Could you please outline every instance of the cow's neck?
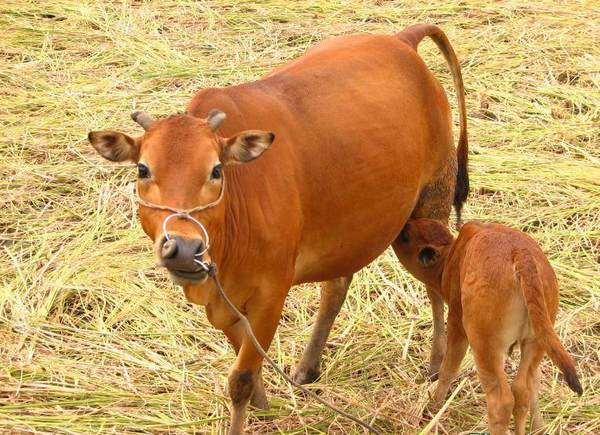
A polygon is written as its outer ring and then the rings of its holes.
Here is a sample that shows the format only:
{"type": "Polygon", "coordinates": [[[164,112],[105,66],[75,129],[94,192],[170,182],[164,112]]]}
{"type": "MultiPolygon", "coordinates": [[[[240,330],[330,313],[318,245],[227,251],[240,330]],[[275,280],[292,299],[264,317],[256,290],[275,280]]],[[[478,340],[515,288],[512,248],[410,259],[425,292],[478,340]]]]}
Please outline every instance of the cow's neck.
{"type": "Polygon", "coordinates": [[[233,171],[228,175],[226,191],[223,200],[222,216],[218,219],[219,224],[214,227],[213,243],[214,249],[213,260],[222,271],[229,272],[236,269],[248,252],[253,252],[258,247],[251,246],[251,233],[253,230],[250,220],[252,215],[248,211],[246,202],[248,198],[244,193],[242,189],[243,184],[240,175],[233,171]]]}
{"type": "MultiPolygon", "coordinates": [[[[245,303],[252,294],[256,286],[252,279],[256,277],[259,258],[265,248],[256,244],[262,237],[255,237],[260,228],[254,228],[251,220],[253,215],[248,211],[261,200],[255,195],[246,195],[241,186],[246,185],[240,177],[228,174],[226,190],[222,204],[215,210],[210,223],[207,227],[211,238],[211,259],[216,265],[218,272],[218,278],[231,300],[242,310],[245,303]]],[[[223,329],[229,326],[237,320],[230,310],[220,297],[215,286],[208,282],[206,286],[191,289],[186,291],[186,295],[191,302],[197,303],[205,306],[207,315],[211,324],[219,329],[223,329]]],[[[262,191],[260,195],[266,194],[262,191]]]]}

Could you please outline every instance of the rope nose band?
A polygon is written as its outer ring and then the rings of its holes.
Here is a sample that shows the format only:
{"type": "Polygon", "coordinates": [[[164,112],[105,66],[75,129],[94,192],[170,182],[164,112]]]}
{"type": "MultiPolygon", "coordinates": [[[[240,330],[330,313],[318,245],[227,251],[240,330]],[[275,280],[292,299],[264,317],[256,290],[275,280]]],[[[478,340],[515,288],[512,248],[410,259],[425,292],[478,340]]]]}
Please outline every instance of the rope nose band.
{"type": "Polygon", "coordinates": [[[214,201],[208,204],[203,205],[199,206],[189,209],[181,209],[152,203],[141,198],[138,192],[138,203],[143,206],[160,210],[170,211],[173,213],[180,214],[191,215],[191,213],[199,212],[214,207],[220,203],[224,195],[225,187],[225,177],[222,178],[221,189],[218,198],[214,201]]]}
{"type": "Polygon", "coordinates": [[[167,230],[167,224],[171,219],[175,218],[179,218],[189,220],[196,224],[202,231],[203,235],[204,235],[205,247],[201,252],[194,254],[195,257],[200,257],[206,253],[210,245],[208,232],[202,223],[188,214],[184,213],[175,213],[166,217],[163,222],[163,234],[168,242],[171,238],[167,230]]]}
{"type": "Polygon", "coordinates": [[[190,214],[198,212],[214,207],[220,203],[224,195],[225,185],[225,180],[223,176],[222,180],[221,189],[218,198],[214,201],[208,204],[188,209],[181,209],[157,204],[144,200],[138,195],[138,203],[143,206],[160,210],[169,211],[172,213],[163,220],[162,227],[163,235],[167,241],[171,239],[168,232],[167,227],[168,222],[174,218],[178,218],[191,221],[197,225],[201,230],[205,244],[204,249],[200,252],[194,254],[194,262],[202,267],[207,273],[210,269],[210,265],[207,261],[202,261],[201,258],[208,250],[210,246],[210,240],[208,232],[203,224],[190,214]]]}
{"type": "Polygon", "coordinates": [[[186,219],[191,221],[195,223],[202,230],[204,237],[205,245],[204,249],[200,252],[194,254],[194,263],[198,264],[207,273],[210,269],[210,264],[200,258],[208,251],[210,244],[209,236],[207,231],[203,224],[194,218],[190,215],[186,213],[175,213],[166,217],[163,222],[163,235],[167,241],[171,239],[167,230],[167,224],[171,219],[176,218],[186,219]]]}

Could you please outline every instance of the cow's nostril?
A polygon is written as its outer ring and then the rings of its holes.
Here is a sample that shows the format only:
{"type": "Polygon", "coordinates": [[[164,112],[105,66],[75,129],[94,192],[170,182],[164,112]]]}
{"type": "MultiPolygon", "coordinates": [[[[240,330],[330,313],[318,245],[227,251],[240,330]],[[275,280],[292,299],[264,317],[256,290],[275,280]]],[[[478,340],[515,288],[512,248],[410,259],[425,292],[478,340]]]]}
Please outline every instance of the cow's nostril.
{"type": "Polygon", "coordinates": [[[161,254],[163,259],[167,259],[172,258],[176,255],[177,251],[177,243],[175,239],[171,239],[166,241],[163,245],[161,249],[161,254]]]}
{"type": "Polygon", "coordinates": [[[199,241],[198,244],[196,251],[194,256],[197,258],[202,257],[202,256],[205,246],[203,241],[199,241]]]}

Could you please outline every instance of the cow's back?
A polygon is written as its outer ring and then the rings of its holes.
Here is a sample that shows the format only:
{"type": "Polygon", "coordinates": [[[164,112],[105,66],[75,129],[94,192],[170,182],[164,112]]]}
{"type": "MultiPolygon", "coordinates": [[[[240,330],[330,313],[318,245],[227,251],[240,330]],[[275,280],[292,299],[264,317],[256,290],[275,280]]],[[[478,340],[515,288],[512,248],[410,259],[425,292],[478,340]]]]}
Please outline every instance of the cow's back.
{"type": "Polygon", "coordinates": [[[246,168],[234,169],[231,173],[254,180],[246,185],[260,183],[261,194],[272,198],[273,209],[264,211],[275,216],[267,229],[254,226],[253,230],[286,233],[296,256],[296,282],[324,280],[352,273],[370,262],[386,248],[399,233],[414,207],[420,192],[454,151],[448,102],[443,91],[414,50],[392,36],[361,35],[333,39],[311,49],[306,55],[279,68],[262,80],[229,88],[201,91],[190,104],[189,112],[202,117],[211,109],[217,107],[227,112],[228,118],[222,134],[232,135],[243,129],[263,129],[273,131],[277,137],[270,151],[246,168]]]}

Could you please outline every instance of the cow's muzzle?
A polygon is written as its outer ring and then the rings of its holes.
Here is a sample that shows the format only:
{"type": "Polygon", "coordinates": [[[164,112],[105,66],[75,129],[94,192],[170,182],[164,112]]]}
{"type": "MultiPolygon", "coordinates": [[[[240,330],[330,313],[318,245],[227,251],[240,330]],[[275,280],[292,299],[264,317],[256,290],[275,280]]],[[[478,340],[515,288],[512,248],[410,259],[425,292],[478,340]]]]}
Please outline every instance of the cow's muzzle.
{"type": "Polygon", "coordinates": [[[195,281],[200,280],[206,277],[206,269],[199,264],[202,260],[203,254],[205,250],[205,244],[203,240],[175,235],[168,238],[164,238],[159,253],[162,265],[166,267],[173,276],[190,281],[195,281]]]}
{"type": "Polygon", "coordinates": [[[186,213],[175,213],[168,216],[163,222],[163,235],[158,248],[158,254],[161,260],[161,264],[167,268],[175,282],[179,284],[183,284],[194,283],[206,279],[210,264],[204,257],[208,250],[209,246],[209,237],[205,227],[196,219],[186,213]],[[204,238],[191,238],[176,234],[169,234],[167,226],[168,222],[175,218],[189,220],[195,223],[199,228],[203,234],[204,238]]]}

